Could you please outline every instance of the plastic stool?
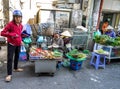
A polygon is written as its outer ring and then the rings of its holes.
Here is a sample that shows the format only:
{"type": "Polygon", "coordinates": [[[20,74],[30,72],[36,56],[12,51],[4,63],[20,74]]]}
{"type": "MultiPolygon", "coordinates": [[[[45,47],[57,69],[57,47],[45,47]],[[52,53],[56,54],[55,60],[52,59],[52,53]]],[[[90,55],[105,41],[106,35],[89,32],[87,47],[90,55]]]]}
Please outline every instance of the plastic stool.
{"type": "Polygon", "coordinates": [[[98,69],[98,67],[103,67],[105,70],[106,59],[106,55],[100,54],[93,52],[92,53],[92,57],[90,63],[90,64],[95,66],[96,69],[98,69]],[[103,61],[100,59],[103,58],[103,61]],[[96,56],[96,60],[95,58],[96,56]]]}

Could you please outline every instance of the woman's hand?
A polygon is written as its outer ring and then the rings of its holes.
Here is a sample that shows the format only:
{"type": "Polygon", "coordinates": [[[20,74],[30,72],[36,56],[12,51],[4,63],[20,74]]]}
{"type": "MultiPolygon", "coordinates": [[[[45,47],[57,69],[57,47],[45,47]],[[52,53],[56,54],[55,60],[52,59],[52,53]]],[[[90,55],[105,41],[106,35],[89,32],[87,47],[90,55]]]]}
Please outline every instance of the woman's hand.
{"type": "Polygon", "coordinates": [[[21,45],[25,45],[23,41],[22,40],[21,45]]]}

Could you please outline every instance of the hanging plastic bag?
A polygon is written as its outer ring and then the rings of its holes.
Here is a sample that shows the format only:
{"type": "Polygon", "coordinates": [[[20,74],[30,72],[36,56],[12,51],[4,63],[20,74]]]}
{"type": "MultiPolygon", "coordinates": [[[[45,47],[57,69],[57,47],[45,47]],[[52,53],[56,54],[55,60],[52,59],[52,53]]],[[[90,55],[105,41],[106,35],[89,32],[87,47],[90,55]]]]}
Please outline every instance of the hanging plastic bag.
{"type": "Polygon", "coordinates": [[[31,35],[29,34],[28,34],[26,30],[24,30],[21,35],[23,37],[29,37],[31,35]]]}
{"type": "Polygon", "coordinates": [[[22,45],[20,49],[20,52],[26,52],[26,50],[25,46],[22,45]]]}
{"type": "Polygon", "coordinates": [[[23,24],[22,35],[21,33],[22,37],[30,37],[32,33],[32,30],[30,25],[29,24],[25,24],[24,26],[23,24]]]}
{"type": "Polygon", "coordinates": [[[28,34],[32,34],[31,26],[28,24],[26,24],[26,31],[28,34]]]}
{"type": "Polygon", "coordinates": [[[26,44],[30,44],[32,41],[30,37],[27,37],[23,39],[23,42],[26,44]]]}
{"type": "Polygon", "coordinates": [[[24,26],[23,24],[23,28],[22,31],[27,33],[24,34],[28,34],[31,35],[32,34],[32,30],[30,25],[29,24],[25,24],[24,26]]]}
{"type": "Polygon", "coordinates": [[[25,47],[22,45],[20,51],[19,56],[19,60],[22,61],[26,61],[27,60],[27,56],[25,47]]]}
{"type": "Polygon", "coordinates": [[[101,34],[101,32],[99,30],[99,29],[93,33],[93,38],[94,40],[96,36],[100,36],[101,34]]]}
{"type": "Polygon", "coordinates": [[[37,43],[40,43],[44,41],[43,36],[38,36],[37,43]]]}
{"type": "Polygon", "coordinates": [[[38,36],[37,43],[40,43],[44,41],[43,36],[38,36]]]}

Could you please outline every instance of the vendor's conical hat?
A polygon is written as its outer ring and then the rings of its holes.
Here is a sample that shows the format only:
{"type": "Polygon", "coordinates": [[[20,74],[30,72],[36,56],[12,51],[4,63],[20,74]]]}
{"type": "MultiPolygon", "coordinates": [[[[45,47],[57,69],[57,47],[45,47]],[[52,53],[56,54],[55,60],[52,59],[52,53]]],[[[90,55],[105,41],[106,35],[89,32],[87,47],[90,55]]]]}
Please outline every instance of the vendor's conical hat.
{"type": "Polygon", "coordinates": [[[69,31],[65,30],[67,31],[62,32],[61,35],[71,37],[72,36],[69,31]]]}
{"type": "Polygon", "coordinates": [[[114,29],[112,26],[108,25],[106,29],[112,29],[110,30],[114,29]]]}

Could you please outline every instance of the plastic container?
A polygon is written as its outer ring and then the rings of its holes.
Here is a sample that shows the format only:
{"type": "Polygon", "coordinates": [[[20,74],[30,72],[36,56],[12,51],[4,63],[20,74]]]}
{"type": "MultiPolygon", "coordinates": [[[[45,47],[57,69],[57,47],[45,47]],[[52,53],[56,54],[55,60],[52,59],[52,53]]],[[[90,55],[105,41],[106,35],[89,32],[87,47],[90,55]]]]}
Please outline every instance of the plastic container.
{"type": "Polygon", "coordinates": [[[79,62],[86,60],[86,58],[73,58],[73,57],[68,55],[68,54],[65,55],[71,60],[73,60],[79,62]]]}
{"type": "Polygon", "coordinates": [[[77,62],[79,61],[70,60],[70,68],[73,70],[80,70],[82,66],[82,62],[84,61],[81,61],[77,62]]]}

